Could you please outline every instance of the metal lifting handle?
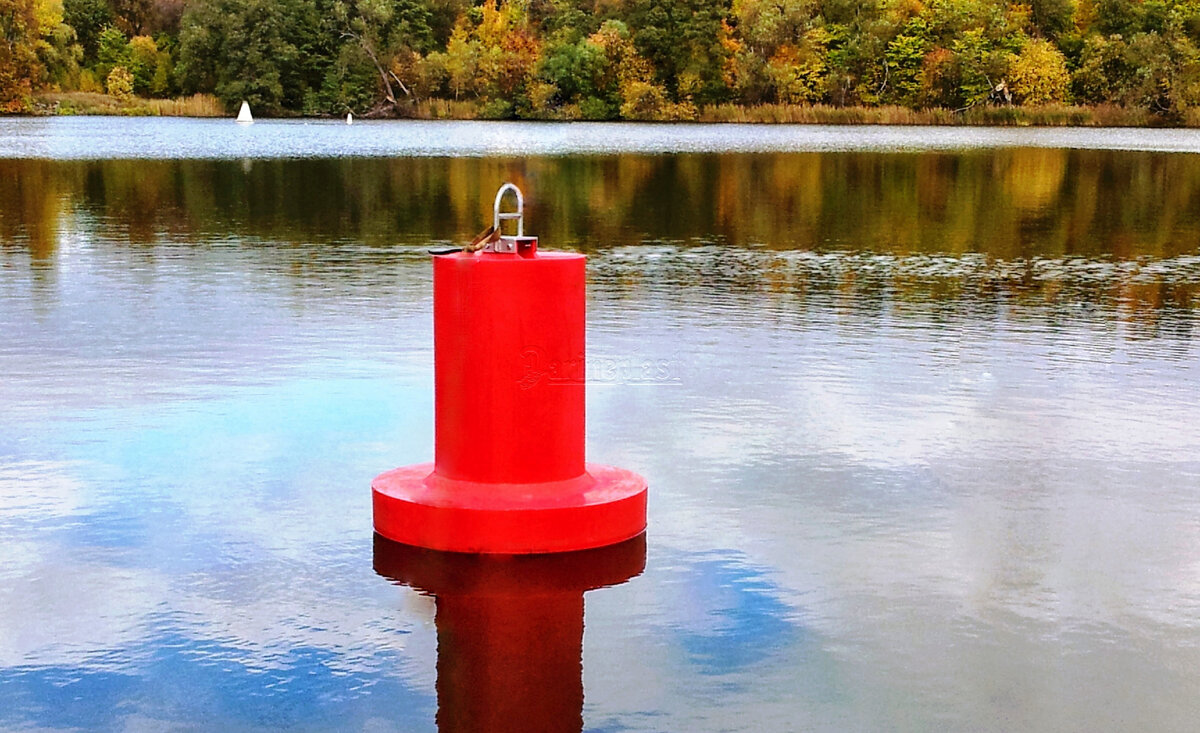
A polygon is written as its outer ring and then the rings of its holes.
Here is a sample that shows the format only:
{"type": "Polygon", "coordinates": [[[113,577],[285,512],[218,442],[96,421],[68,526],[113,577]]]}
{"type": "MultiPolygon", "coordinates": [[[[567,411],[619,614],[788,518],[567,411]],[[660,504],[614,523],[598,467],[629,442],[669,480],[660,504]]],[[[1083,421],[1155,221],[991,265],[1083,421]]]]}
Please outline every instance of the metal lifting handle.
{"type": "Polygon", "coordinates": [[[516,219],[517,223],[517,230],[516,237],[523,237],[523,196],[520,190],[514,184],[506,182],[501,186],[496,195],[494,203],[494,216],[493,227],[497,235],[501,235],[501,221],[516,219]],[[501,205],[505,194],[510,191],[515,194],[517,207],[515,212],[501,212],[501,205]]]}

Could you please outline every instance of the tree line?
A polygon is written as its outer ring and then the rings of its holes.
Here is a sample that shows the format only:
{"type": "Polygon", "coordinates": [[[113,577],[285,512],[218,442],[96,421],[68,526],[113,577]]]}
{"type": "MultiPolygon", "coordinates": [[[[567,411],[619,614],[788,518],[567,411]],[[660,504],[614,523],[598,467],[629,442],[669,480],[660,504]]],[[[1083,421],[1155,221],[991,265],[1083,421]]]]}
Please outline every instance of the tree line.
{"type": "Polygon", "coordinates": [[[543,119],[694,119],[706,105],[808,105],[969,109],[977,105],[1105,104],[1146,110],[1166,122],[1183,121],[1200,103],[1200,0],[847,0],[0,0],[0,111],[27,112],[37,91],[51,89],[102,92],[119,97],[213,94],[230,109],[245,99],[260,113],[414,115],[434,104],[462,106],[481,117],[543,119]]]}

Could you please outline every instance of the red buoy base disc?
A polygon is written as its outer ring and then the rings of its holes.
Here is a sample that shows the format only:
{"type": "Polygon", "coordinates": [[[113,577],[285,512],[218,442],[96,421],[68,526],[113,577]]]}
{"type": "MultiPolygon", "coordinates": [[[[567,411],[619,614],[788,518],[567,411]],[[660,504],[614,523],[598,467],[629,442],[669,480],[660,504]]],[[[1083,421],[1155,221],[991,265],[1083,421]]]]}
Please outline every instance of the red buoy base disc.
{"type": "Polygon", "coordinates": [[[488,554],[523,554],[565,552],[606,546],[634,538],[646,529],[647,483],[641,476],[625,469],[588,463],[584,474],[574,479],[534,484],[487,484],[443,478],[434,472],[432,463],[398,468],[380,475],[372,483],[374,526],[379,534],[396,542],[443,551],[488,554]]]}

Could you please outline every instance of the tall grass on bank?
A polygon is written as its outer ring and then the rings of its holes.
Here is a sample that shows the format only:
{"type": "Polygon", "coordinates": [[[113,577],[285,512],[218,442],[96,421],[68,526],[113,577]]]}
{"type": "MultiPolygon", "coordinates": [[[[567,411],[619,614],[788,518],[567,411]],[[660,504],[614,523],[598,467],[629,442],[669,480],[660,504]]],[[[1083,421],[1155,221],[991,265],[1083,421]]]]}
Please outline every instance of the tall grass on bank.
{"type": "MultiPolygon", "coordinates": [[[[771,104],[748,106],[722,104],[702,107],[694,121],[712,123],[728,123],[861,125],[1062,126],[1101,127],[1143,127],[1166,126],[1200,127],[1200,108],[1189,109],[1180,119],[1164,119],[1146,110],[1109,105],[1081,106],[1056,104],[1040,106],[993,106],[979,105],[963,110],[936,108],[916,110],[898,106],[881,107],[771,104]]],[[[214,95],[202,94],[172,99],[151,99],[135,97],[125,100],[94,92],[55,92],[38,95],[35,99],[35,114],[209,117],[223,117],[230,114],[214,95]]],[[[466,120],[503,118],[511,115],[511,109],[498,111],[475,100],[449,100],[424,99],[403,110],[400,116],[430,120],[466,120]]],[[[558,115],[555,119],[581,119],[577,105],[570,105],[575,114],[558,115]]]]}
{"type": "MultiPolygon", "coordinates": [[[[795,105],[769,104],[745,107],[731,104],[704,107],[697,118],[703,122],[893,125],[1055,126],[1091,126],[1144,127],[1164,123],[1145,110],[1108,105],[1086,106],[1060,105],[1028,106],[977,106],[963,110],[937,108],[916,110],[897,106],[865,107],[836,107],[824,105],[795,105]]],[[[1180,122],[1186,126],[1200,126],[1200,110],[1190,110],[1188,116],[1180,122]]]]}
{"type": "Polygon", "coordinates": [[[227,115],[223,106],[215,96],[204,94],[196,94],[189,97],[183,97],[171,99],[150,99],[144,100],[145,106],[152,110],[154,115],[169,116],[208,117],[221,117],[227,115]]]}
{"type": "Polygon", "coordinates": [[[60,92],[42,94],[35,98],[35,110],[42,114],[71,115],[152,116],[219,117],[228,115],[223,106],[214,95],[200,94],[172,99],[151,99],[135,97],[128,100],[122,100],[109,95],[92,92],[60,92]]]}
{"type": "Polygon", "coordinates": [[[411,116],[417,119],[433,120],[442,119],[465,120],[481,119],[481,110],[479,104],[473,101],[467,101],[436,99],[425,99],[416,103],[411,111],[411,116]]]}
{"type": "Polygon", "coordinates": [[[905,125],[954,124],[952,110],[916,110],[895,106],[867,107],[838,107],[823,105],[766,104],[751,106],[722,104],[707,106],[701,109],[698,120],[704,122],[815,124],[852,124],[905,125]]]}

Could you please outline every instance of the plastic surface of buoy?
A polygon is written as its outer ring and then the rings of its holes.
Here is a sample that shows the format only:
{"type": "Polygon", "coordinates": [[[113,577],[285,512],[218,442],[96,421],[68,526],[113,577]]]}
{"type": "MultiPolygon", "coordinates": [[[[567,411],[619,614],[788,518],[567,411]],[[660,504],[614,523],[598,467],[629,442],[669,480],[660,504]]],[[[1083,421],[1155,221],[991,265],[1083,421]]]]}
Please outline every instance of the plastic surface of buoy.
{"type": "Polygon", "coordinates": [[[254,120],[253,119],[250,108],[247,101],[243,101],[236,119],[236,122],[243,124],[252,124],[254,120]]]}
{"type": "Polygon", "coordinates": [[[516,554],[559,552],[599,547],[627,540],[645,531],[647,482],[628,470],[585,462],[585,256],[573,253],[539,251],[536,238],[524,236],[519,190],[517,215],[498,212],[507,184],[496,197],[494,228],[499,231],[502,219],[518,219],[517,237],[500,236],[480,252],[459,251],[433,256],[435,383],[435,462],[401,468],[379,475],[372,483],[375,530],[386,538],[410,545],[455,552],[516,554]]]}

